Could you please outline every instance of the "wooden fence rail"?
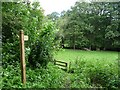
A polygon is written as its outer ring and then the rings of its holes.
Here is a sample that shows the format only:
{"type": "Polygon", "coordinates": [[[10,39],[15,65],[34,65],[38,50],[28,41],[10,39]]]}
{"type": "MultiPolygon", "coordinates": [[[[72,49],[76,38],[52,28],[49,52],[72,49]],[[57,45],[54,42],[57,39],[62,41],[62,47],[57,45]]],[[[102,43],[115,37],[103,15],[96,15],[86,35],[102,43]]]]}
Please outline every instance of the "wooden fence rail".
{"type": "Polygon", "coordinates": [[[61,61],[55,60],[54,61],[54,65],[56,65],[60,67],[62,69],[66,71],[69,71],[71,62],[69,63],[61,61]]]}

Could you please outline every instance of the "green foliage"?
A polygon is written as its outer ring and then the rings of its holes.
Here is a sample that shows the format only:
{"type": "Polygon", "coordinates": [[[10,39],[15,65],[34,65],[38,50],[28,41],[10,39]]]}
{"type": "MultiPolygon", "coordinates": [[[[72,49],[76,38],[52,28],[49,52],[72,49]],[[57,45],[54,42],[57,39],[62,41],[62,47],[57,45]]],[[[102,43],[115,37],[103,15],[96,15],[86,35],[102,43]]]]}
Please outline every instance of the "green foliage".
{"type": "Polygon", "coordinates": [[[43,28],[40,32],[39,34],[38,32],[39,36],[39,37],[35,44],[34,44],[32,48],[28,59],[29,63],[30,64],[34,67],[36,67],[40,65],[41,66],[47,67],[46,66],[49,61],[52,61],[53,54],[53,50],[55,47],[55,43],[54,38],[55,40],[55,35],[56,29],[53,23],[52,22],[48,22],[44,24],[43,27],[43,28]]]}
{"type": "Polygon", "coordinates": [[[30,4],[28,3],[24,3],[20,2],[20,3],[13,2],[7,3],[9,2],[4,2],[2,6],[2,10],[3,26],[2,30],[3,44],[3,65],[7,65],[7,63],[11,64],[15,64],[15,62],[20,61],[19,58],[20,58],[19,41],[19,32],[22,28],[23,30],[25,35],[28,35],[29,39],[25,44],[26,56],[26,60],[29,59],[28,62],[34,66],[40,66],[38,65],[45,66],[46,66],[48,62],[48,61],[52,60],[53,53],[53,49],[55,49],[57,44],[56,45],[55,35],[57,32],[57,31],[53,23],[49,21],[47,22],[43,22],[44,16],[43,17],[43,12],[39,4],[40,3],[34,3],[30,4]],[[16,16],[17,14],[17,18],[16,16]]]}
{"type": "Polygon", "coordinates": [[[19,48],[19,44],[18,41],[13,42],[15,43],[3,43],[2,55],[2,59],[3,67],[5,67],[9,64],[12,65],[10,64],[15,65],[16,65],[16,62],[20,62],[19,58],[20,56],[20,50],[15,48],[19,48]],[[17,53],[16,54],[16,52],[17,52],[17,53]]]}
{"type": "MultiPolygon", "coordinates": [[[[109,61],[106,59],[97,59],[92,57],[91,61],[89,58],[88,60],[86,59],[80,58],[82,59],[74,59],[71,66],[69,74],[68,72],[63,71],[50,62],[48,63],[46,68],[42,68],[42,67],[32,69],[28,67],[26,67],[26,74],[27,82],[25,86],[24,87],[21,83],[21,79],[20,64],[18,64],[15,66],[11,65],[7,65],[7,67],[5,68],[3,68],[2,77],[3,75],[2,82],[2,87],[6,89],[7,88],[99,88],[111,88],[116,90],[118,86],[119,82],[120,84],[118,77],[118,61],[116,60],[111,61],[110,59],[109,61]]],[[[66,53],[66,56],[61,55],[59,56],[63,57],[67,57],[68,53],[66,53]]],[[[75,55],[75,52],[71,51],[71,53],[75,55]]],[[[106,56],[108,52],[104,52],[104,53],[106,56]]],[[[111,55],[113,58],[116,54],[111,55]]],[[[87,52],[89,53],[90,52],[88,50],[86,53],[87,56],[87,52]]],[[[77,50],[76,52],[78,52],[77,50]]],[[[96,51],[95,53],[97,53],[96,51]]],[[[101,53],[103,53],[102,51],[101,53]]],[[[65,55],[65,53],[63,54],[65,55]]],[[[92,56],[92,54],[90,55],[92,56]]],[[[95,58],[95,55],[94,56],[95,58]]]]}
{"type": "Polygon", "coordinates": [[[13,87],[11,88],[19,87],[18,88],[22,86],[21,82],[21,78],[20,65],[19,64],[15,66],[11,65],[7,65],[7,67],[2,69],[2,87],[7,88],[13,87]],[[13,86],[13,85],[14,85],[15,86],[13,86]]]}
{"type": "Polygon", "coordinates": [[[2,73],[3,77],[2,82],[3,80],[3,84],[2,84],[4,88],[24,88],[24,86],[22,86],[20,76],[20,57],[19,37],[19,32],[22,28],[23,30],[25,35],[28,35],[29,39],[29,40],[25,42],[25,50],[26,62],[27,70],[26,68],[27,74],[27,81],[28,79],[26,86],[27,88],[34,87],[59,87],[62,82],[58,79],[62,77],[62,73],[58,74],[56,73],[58,70],[57,68],[56,70],[52,67],[47,66],[48,62],[51,60],[52,60],[54,48],[55,49],[57,46],[56,46],[58,42],[56,42],[55,38],[56,38],[55,34],[57,33],[57,29],[55,28],[54,23],[50,22],[43,22],[44,16],[43,17],[43,12],[39,4],[40,3],[34,3],[30,4],[25,2],[26,3],[16,2],[3,2],[2,7],[2,12],[3,24],[2,22],[3,29],[2,27],[3,48],[2,59],[3,59],[2,63],[3,67],[3,71],[2,73]],[[36,68],[33,70],[28,66],[31,65],[36,68]],[[41,67],[37,68],[38,66],[42,66],[47,68],[45,69],[41,67]],[[58,82],[59,82],[59,84],[55,83],[58,82]],[[57,76],[60,75],[61,74],[61,76],[57,76]]]}
{"type": "MultiPolygon", "coordinates": [[[[26,42],[25,43],[26,47],[31,49],[32,46],[36,40],[37,37],[38,39],[38,35],[37,34],[42,27],[42,25],[43,13],[41,8],[38,7],[40,7],[38,3],[34,3],[30,5],[31,4],[26,3],[18,2],[20,3],[16,2],[3,2],[2,5],[2,17],[3,21],[2,26],[2,42],[3,46],[2,44],[3,50],[3,65],[5,65],[7,63],[11,64],[15,64],[16,61],[19,61],[20,56],[19,43],[19,32],[22,28],[24,32],[24,34],[29,36],[29,40],[26,42]]],[[[27,54],[26,56],[29,54],[27,53],[25,54],[27,54]]]]}
{"type": "Polygon", "coordinates": [[[77,2],[71,9],[66,12],[62,12],[59,19],[57,13],[54,13],[49,17],[53,19],[54,23],[49,21],[43,21],[44,17],[42,8],[40,6],[38,2],[30,4],[25,2],[23,3],[19,2],[3,2],[2,5],[2,35],[3,47],[2,51],[3,63],[2,61],[3,66],[2,77],[1,81],[3,82],[1,86],[4,88],[63,88],[67,86],[75,88],[105,87],[112,88],[117,88],[120,82],[118,78],[118,68],[116,62],[116,52],[101,52],[94,52],[90,51],[88,52],[82,51],[80,54],[79,51],[72,50],[71,53],[61,53],[59,58],[67,61],[72,59],[72,65],[69,73],[64,72],[48,61],[52,61],[54,53],[54,49],[58,48],[60,46],[57,46],[61,40],[58,38],[62,38],[61,45],[68,47],[77,48],[112,48],[116,49],[120,45],[119,38],[120,34],[119,29],[119,22],[117,14],[119,9],[117,9],[118,5],[117,3],[102,3],[81,3],[77,2]],[[27,81],[26,86],[21,85],[20,66],[20,62],[19,58],[20,54],[19,45],[19,31],[23,28],[24,33],[29,36],[29,40],[25,43],[26,49],[25,47],[26,53],[26,65],[27,81]],[[36,68],[30,68],[29,65],[30,65],[36,68]],[[56,26],[61,29],[61,30],[56,29],[56,26]],[[66,81],[65,77],[71,82],[66,81]],[[77,56],[78,60],[74,61],[77,56]],[[53,16],[57,16],[54,19],[53,16]],[[79,59],[79,55],[81,59],[79,59]]]}
{"type": "Polygon", "coordinates": [[[63,51],[59,51],[57,56],[56,54],[55,58],[58,60],[62,60],[67,62],[71,62],[71,66],[69,71],[70,77],[69,77],[71,82],[70,85],[73,88],[88,88],[101,87],[110,88],[114,88],[116,89],[119,85],[119,76],[118,69],[119,71],[118,60],[118,53],[116,52],[97,51],[88,51],[74,50],[64,49],[63,51]]]}
{"type": "Polygon", "coordinates": [[[84,60],[81,59],[77,61],[78,62],[74,64],[71,68],[70,73],[73,73],[74,77],[72,78],[71,78],[73,82],[72,85],[74,87],[83,87],[81,88],[90,87],[99,87],[114,88],[118,88],[119,83],[118,76],[118,66],[117,68],[116,63],[111,63],[113,64],[109,63],[103,64],[104,61],[97,60],[95,63],[95,61],[93,62],[91,61],[87,62],[84,60]],[[75,86],[76,85],[78,86],[75,86]]]}
{"type": "Polygon", "coordinates": [[[38,68],[34,69],[34,70],[28,67],[26,69],[26,79],[27,81],[25,86],[23,85],[22,85],[21,81],[21,77],[20,73],[21,74],[20,70],[20,66],[18,63],[17,67],[11,66],[13,65],[8,65],[6,69],[3,69],[2,77],[3,75],[2,82],[2,87],[5,88],[62,88],[63,86],[64,78],[63,78],[65,73],[66,72],[62,71],[51,63],[49,63],[46,69],[42,68],[38,68]]]}
{"type": "Polygon", "coordinates": [[[31,4],[24,2],[26,3],[18,2],[3,2],[2,7],[2,17],[3,21],[2,26],[2,36],[3,40],[2,45],[3,50],[2,55],[3,59],[2,57],[3,72],[2,73],[3,77],[2,82],[3,80],[3,84],[2,84],[4,88],[24,88],[24,87],[21,83],[20,74],[21,76],[20,67],[20,59],[19,32],[21,29],[23,30],[25,35],[28,35],[29,39],[29,40],[25,42],[25,57],[27,69],[26,68],[27,74],[27,79],[26,88],[35,87],[51,87],[51,86],[55,87],[60,87],[60,83],[59,86],[56,82],[62,83],[63,82],[58,79],[62,77],[62,75],[60,72],[61,76],[57,76],[60,74],[55,72],[57,72],[58,69],[55,70],[56,67],[47,68],[47,66],[48,62],[52,60],[54,48],[55,50],[57,46],[56,37],[57,30],[55,27],[53,22],[43,22],[44,17],[43,14],[42,8],[40,7],[39,3],[31,3],[31,4]],[[29,67],[30,65],[36,68],[34,68],[34,69],[29,67]],[[46,69],[45,69],[41,67],[46,67],[46,69]],[[54,75],[54,71],[56,74],[57,75],[54,75]],[[54,81],[51,79],[55,79],[54,81]],[[50,70],[52,69],[53,71],[50,70]],[[48,77],[51,76],[50,78],[48,77]]]}
{"type": "Polygon", "coordinates": [[[63,40],[65,42],[61,42],[64,44],[64,47],[69,48],[77,49],[78,48],[82,49],[86,48],[94,50],[100,49],[104,50],[107,49],[111,49],[115,50],[119,49],[119,43],[120,45],[119,38],[120,40],[119,21],[119,16],[118,18],[119,8],[118,10],[119,5],[117,2],[113,3],[105,2],[98,3],[96,2],[88,3],[82,2],[82,3],[78,1],[72,8],[71,6],[71,10],[69,10],[66,12],[61,12],[61,17],[57,20],[57,24],[62,31],[63,32],[61,32],[64,37],[63,40]],[[64,24],[63,22],[64,20],[64,24]]]}
{"type": "Polygon", "coordinates": [[[55,12],[51,12],[53,13],[47,15],[47,18],[55,22],[59,17],[59,13],[55,12]]]}

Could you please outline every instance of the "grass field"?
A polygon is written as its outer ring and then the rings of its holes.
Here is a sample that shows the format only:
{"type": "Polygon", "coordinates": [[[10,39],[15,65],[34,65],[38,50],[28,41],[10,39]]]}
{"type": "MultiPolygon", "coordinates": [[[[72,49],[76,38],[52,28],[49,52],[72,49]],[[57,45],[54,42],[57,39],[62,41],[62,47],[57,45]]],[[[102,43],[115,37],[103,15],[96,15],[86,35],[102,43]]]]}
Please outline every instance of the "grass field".
{"type": "Polygon", "coordinates": [[[73,87],[83,87],[81,88],[90,87],[100,87],[98,86],[107,87],[117,87],[119,82],[118,79],[118,52],[112,51],[87,51],[79,50],[65,49],[60,50],[62,51],[57,52],[57,54],[53,57],[57,60],[68,62],[68,63],[71,62],[71,64],[69,70],[70,73],[68,73],[67,78],[67,82],[68,82],[71,84],[68,86],[73,87]],[[84,83],[81,83],[82,82],[84,83]]]}
{"type": "Polygon", "coordinates": [[[110,51],[89,51],[77,50],[67,49],[63,49],[57,53],[54,58],[58,60],[69,62],[71,62],[69,61],[73,62],[77,59],[82,59],[83,60],[84,59],[86,61],[90,61],[103,60],[109,62],[113,61],[118,59],[118,52],[110,51]]]}

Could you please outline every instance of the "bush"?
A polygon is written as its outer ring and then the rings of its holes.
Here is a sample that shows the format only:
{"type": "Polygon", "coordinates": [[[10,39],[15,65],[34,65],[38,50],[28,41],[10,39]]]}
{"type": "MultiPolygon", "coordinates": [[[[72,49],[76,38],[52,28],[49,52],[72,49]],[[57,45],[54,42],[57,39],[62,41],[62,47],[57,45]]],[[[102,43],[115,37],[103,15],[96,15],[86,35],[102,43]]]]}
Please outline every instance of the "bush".
{"type": "Polygon", "coordinates": [[[91,61],[80,60],[75,63],[77,65],[73,65],[71,69],[73,70],[71,70],[73,73],[73,75],[76,75],[74,79],[73,80],[74,84],[75,82],[77,86],[78,85],[77,87],[81,87],[82,83],[82,82],[86,83],[82,86],[83,88],[85,84],[86,86],[87,87],[103,87],[112,88],[116,88],[120,85],[117,84],[119,84],[118,75],[118,67],[116,63],[114,62],[108,63],[104,63],[104,59],[103,61],[97,60],[96,62],[95,60],[91,61]],[[77,84],[79,81],[80,85],[77,84]]]}
{"type": "MultiPolygon", "coordinates": [[[[38,7],[41,6],[37,3],[30,4],[32,5],[32,8],[29,4],[20,2],[19,3],[17,2],[3,2],[2,5],[2,21],[3,19],[2,26],[2,46],[3,50],[2,54],[3,58],[3,65],[12,64],[17,64],[15,63],[21,60],[19,60],[20,56],[19,37],[18,38],[19,34],[19,31],[22,29],[24,32],[24,34],[29,36],[29,40],[26,42],[25,43],[26,47],[31,49],[32,46],[36,40],[36,39],[38,35],[37,34],[42,27],[43,13],[41,7],[39,10],[38,7]]],[[[26,56],[29,54],[25,53],[27,54],[26,56]]]]}
{"type": "Polygon", "coordinates": [[[30,65],[32,65],[32,67],[37,67],[39,66],[46,67],[48,62],[51,61],[52,61],[54,48],[55,48],[55,44],[54,46],[55,43],[54,38],[55,40],[55,35],[56,29],[53,23],[52,22],[49,22],[45,23],[42,30],[40,31],[38,40],[36,42],[33,46],[31,52],[30,52],[28,60],[30,65]]]}
{"type": "Polygon", "coordinates": [[[34,67],[43,66],[47,67],[46,66],[49,61],[52,60],[53,52],[52,53],[53,49],[59,44],[54,43],[58,40],[55,40],[56,29],[54,23],[50,22],[51,21],[43,22],[44,16],[43,17],[43,12],[38,2],[30,4],[26,3],[16,2],[9,2],[11,3],[4,2],[2,6],[2,14],[3,22],[2,26],[3,26],[2,30],[3,46],[3,65],[11,64],[12,65],[19,61],[20,55],[19,36],[19,32],[22,28],[24,32],[24,34],[29,36],[29,40],[26,42],[25,43],[26,48],[25,49],[29,48],[30,49],[25,52],[26,54],[26,61],[28,58],[29,64],[30,64],[34,67]],[[17,14],[17,18],[16,16],[17,14]]]}

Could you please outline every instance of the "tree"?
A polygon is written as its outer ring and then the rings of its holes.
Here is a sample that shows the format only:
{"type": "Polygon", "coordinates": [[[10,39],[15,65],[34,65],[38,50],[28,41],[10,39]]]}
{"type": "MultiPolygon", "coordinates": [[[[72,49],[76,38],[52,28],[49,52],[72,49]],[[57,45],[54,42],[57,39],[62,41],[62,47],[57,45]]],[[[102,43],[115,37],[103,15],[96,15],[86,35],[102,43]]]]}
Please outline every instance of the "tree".
{"type": "Polygon", "coordinates": [[[2,29],[3,51],[2,55],[3,57],[3,62],[2,62],[4,67],[8,65],[6,64],[18,65],[15,63],[20,62],[19,58],[20,54],[19,45],[19,32],[21,29],[24,30],[24,34],[29,36],[29,39],[26,43],[25,41],[26,51],[26,60],[30,57],[32,57],[33,61],[35,61],[35,64],[32,63],[32,60],[28,59],[27,64],[29,61],[29,65],[33,65],[35,67],[39,64],[42,66],[46,66],[48,62],[52,59],[52,55],[53,47],[55,47],[54,40],[54,30],[56,30],[54,27],[54,25],[50,23],[47,23],[43,22],[44,17],[42,8],[41,8],[39,3],[35,2],[36,3],[29,3],[23,2],[25,3],[19,2],[3,2],[2,5],[2,17],[3,21],[2,25],[2,29]],[[39,47],[40,44],[40,48],[36,48],[39,47]],[[47,38],[47,39],[45,38],[46,36],[47,38]],[[36,51],[33,50],[35,49],[36,51]],[[31,53],[34,52],[36,53],[31,53]],[[38,57],[40,58],[35,58],[38,57]],[[28,49],[29,47],[29,51],[28,49]]]}
{"type": "Polygon", "coordinates": [[[119,8],[118,10],[119,5],[118,3],[100,2],[99,3],[95,2],[90,3],[80,2],[76,2],[76,3],[71,9],[66,12],[62,12],[61,15],[61,16],[58,20],[58,22],[64,22],[65,20],[65,24],[61,23],[57,23],[58,26],[62,29],[64,37],[64,44],[68,46],[66,47],[71,47],[75,49],[76,48],[81,48],[98,49],[112,49],[110,50],[114,49],[114,50],[118,48],[120,44],[119,40],[118,40],[120,35],[119,26],[119,17],[118,19],[119,8]]]}
{"type": "Polygon", "coordinates": [[[59,17],[59,13],[55,12],[51,12],[53,13],[47,15],[48,19],[50,19],[55,22],[59,17]]]}

